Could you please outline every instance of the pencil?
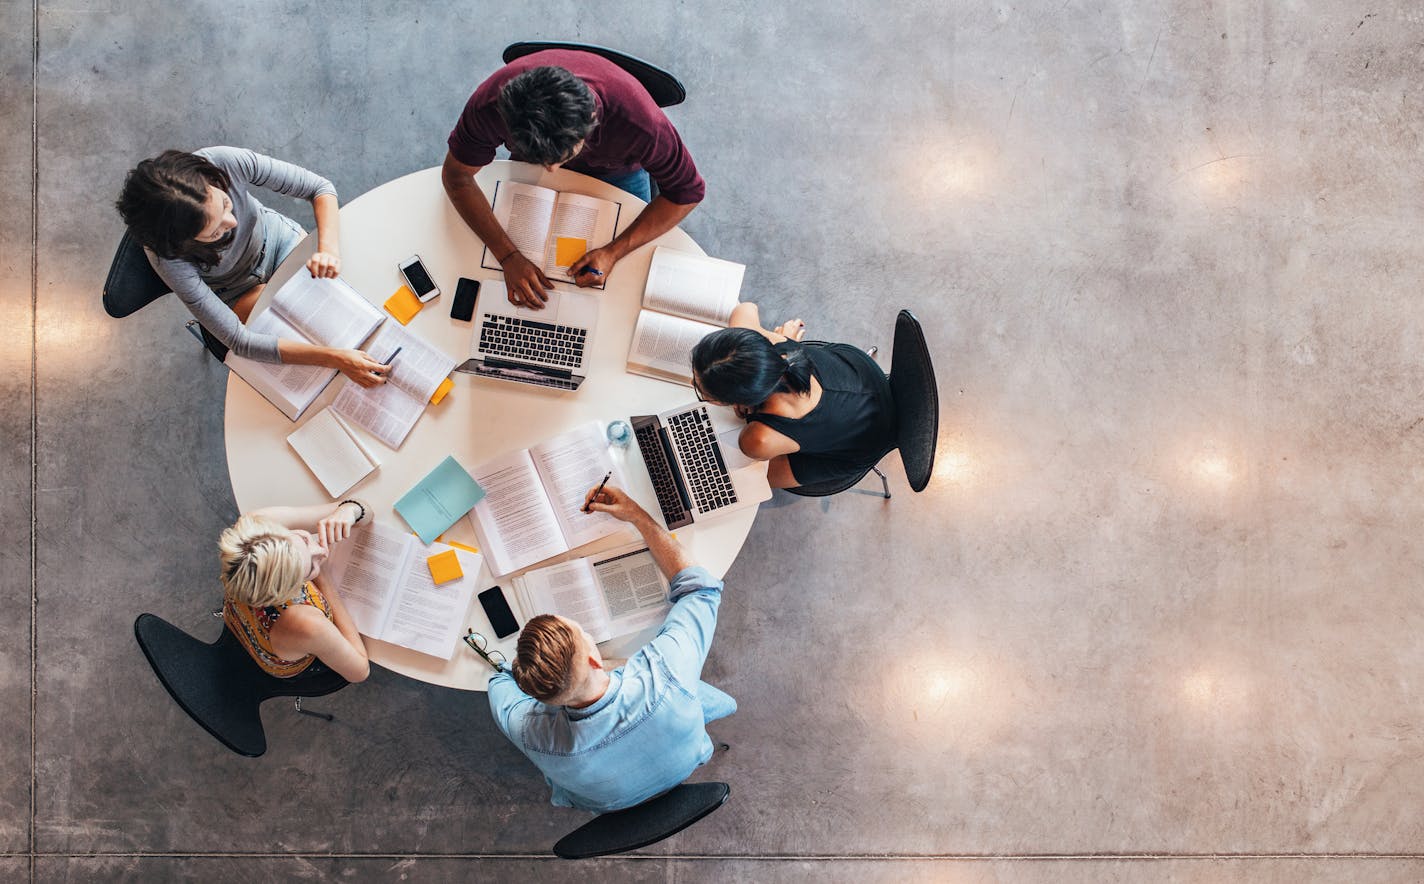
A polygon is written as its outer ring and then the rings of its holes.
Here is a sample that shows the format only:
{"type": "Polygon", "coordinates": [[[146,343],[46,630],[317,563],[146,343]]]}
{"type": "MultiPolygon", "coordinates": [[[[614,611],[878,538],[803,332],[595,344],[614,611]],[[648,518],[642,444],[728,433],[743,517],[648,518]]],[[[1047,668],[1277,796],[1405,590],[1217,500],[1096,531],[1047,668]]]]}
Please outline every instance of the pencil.
{"type": "Polygon", "coordinates": [[[586,514],[591,512],[590,505],[593,500],[596,500],[604,489],[608,481],[611,477],[611,470],[605,476],[593,495],[585,505],[583,510],[586,514]]]}

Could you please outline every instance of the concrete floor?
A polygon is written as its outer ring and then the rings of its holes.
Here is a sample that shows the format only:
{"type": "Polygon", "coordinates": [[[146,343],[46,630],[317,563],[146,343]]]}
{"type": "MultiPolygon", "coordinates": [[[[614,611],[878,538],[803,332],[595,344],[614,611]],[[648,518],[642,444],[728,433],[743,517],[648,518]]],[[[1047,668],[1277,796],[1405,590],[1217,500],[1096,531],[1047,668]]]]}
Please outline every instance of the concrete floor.
{"type": "MultiPolygon", "coordinates": [[[[1412,3],[1108,0],[792,4],[547,2],[524,4],[214,0],[57,3],[0,3],[0,329],[0,592],[11,613],[0,626],[0,876],[7,880],[547,880],[568,875],[618,881],[1416,881],[1424,879],[1424,608],[1418,600],[1424,491],[1424,188],[1417,168],[1424,128],[1424,14],[1412,3]],[[571,867],[544,856],[583,815],[547,806],[547,788],[493,728],[482,699],[383,673],[328,700],[333,725],[268,708],[269,754],[256,763],[226,754],[162,695],[131,639],[132,617],[151,610],[203,635],[215,632],[212,541],[235,514],[222,447],[223,372],[181,330],[182,306],[164,302],[120,323],[103,315],[98,294],[122,225],[111,207],[126,168],[168,146],[246,145],[327,173],[347,200],[393,177],[440,162],[451,122],[508,41],[573,38],[620,47],[673,68],[691,95],[673,114],[711,186],[685,227],[711,253],[749,264],[745,289],[773,320],[803,316],[814,336],[884,345],[899,307],[919,313],[936,355],[943,410],[941,470],[926,494],[911,495],[893,462],[894,501],[850,493],[824,502],[778,498],[763,512],[732,572],[708,678],[738,697],[742,711],[715,730],[736,747],[703,775],[732,783],[732,801],[716,815],[644,856],[571,867]]],[[[268,203],[310,223],[310,212],[276,197],[268,203]]]]}

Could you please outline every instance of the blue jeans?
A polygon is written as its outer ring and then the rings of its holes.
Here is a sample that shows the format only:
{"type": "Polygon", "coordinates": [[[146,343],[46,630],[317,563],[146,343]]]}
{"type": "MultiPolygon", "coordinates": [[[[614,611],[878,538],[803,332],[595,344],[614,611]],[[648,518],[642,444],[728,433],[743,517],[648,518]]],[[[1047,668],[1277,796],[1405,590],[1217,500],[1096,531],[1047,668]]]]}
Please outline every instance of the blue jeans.
{"type": "Polygon", "coordinates": [[[262,207],[263,244],[258,262],[247,274],[231,281],[225,281],[221,288],[213,287],[214,292],[224,301],[230,303],[254,287],[269,280],[279,266],[308,234],[297,222],[273,210],[262,207]]]}
{"type": "Polygon", "coordinates": [[[737,704],[734,698],[719,689],[699,680],[696,687],[698,698],[703,710],[704,724],[729,716],[737,711],[737,704]]]}
{"type": "Polygon", "coordinates": [[[641,199],[645,202],[651,202],[652,197],[650,176],[644,169],[639,169],[623,175],[611,175],[607,177],[596,175],[592,176],[627,192],[641,199]]]}

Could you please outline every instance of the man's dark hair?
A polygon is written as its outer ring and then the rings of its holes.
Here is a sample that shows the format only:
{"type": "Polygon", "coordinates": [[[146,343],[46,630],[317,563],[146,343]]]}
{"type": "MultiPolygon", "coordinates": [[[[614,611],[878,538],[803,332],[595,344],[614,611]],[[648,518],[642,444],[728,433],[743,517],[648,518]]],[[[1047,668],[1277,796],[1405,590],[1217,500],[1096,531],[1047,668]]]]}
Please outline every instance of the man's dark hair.
{"type": "Polygon", "coordinates": [[[567,70],[556,66],[544,66],[531,69],[511,79],[500,92],[497,108],[508,130],[508,146],[514,160],[543,165],[565,162],[576,146],[587,137],[596,124],[594,96],[586,84],[567,70]]]}

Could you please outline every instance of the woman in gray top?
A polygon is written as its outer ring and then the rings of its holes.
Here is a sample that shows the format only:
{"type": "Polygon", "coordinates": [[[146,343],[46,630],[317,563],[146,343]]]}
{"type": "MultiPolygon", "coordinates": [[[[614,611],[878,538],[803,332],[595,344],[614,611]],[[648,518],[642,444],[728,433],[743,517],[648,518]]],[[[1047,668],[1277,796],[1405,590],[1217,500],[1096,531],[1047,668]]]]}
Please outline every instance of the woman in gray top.
{"type": "Polygon", "coordinates": [[[296,222],[263,206],[248,190],[255,186],[312,201],[317,224],[318,249],[305,266],[314,277],[336,277],[340,271],[337,194],[330,181],[300,167],[241,148],[211,147],[192,153],[171,150],[138,164],[128,175],[116,206],[134,237],[142,244],[155,271],[168,284],[208,332],[237,355],[262,362],[321,365],[334,368],[366,387],[382,383],[389,369],[362,351],[325,347],[249,331],[244,324],[270,276],[306,234],[296,222]]]}

